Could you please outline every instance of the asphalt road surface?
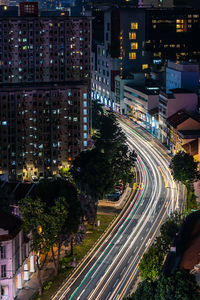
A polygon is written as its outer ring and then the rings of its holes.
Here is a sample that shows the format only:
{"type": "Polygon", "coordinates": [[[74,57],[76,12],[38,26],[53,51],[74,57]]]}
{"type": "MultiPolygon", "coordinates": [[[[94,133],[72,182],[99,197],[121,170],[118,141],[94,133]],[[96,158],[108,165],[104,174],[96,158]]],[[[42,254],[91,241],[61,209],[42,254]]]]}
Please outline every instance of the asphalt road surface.
{"type": "Polygon", "coordinates": [[[128,144],[131,149],[135,149],[137,156],[137,167],[138,171],[129,201],[129,205],[121,212],[120,216],[116,219],[107,235],[99,241],[96,247],[79,266],[52,299],[55,300],[61,299],[70,300],[103,300],[122,299],[128,295],[133,286],[138,274],[138,265],[141,258],[159,232],[159,228],[167,215],[176,210],[181,210],[183,198],[184,197],[182,188],[175,184],[170,173],[169,166],[170,158],[162,147],[149,135],[141,130],[137,125],[130,121],[124,119],[119,122],[128,139],[128,144]]]}

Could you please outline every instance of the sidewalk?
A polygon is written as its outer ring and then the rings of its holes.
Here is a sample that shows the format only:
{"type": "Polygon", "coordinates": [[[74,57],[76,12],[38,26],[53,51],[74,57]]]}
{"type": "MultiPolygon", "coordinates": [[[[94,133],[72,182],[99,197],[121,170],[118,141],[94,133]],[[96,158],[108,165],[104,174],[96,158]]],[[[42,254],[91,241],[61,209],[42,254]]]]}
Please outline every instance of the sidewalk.
{"type": "Polygon", "coordinates": [[[106,200],[108,199],[99,200],[98,202],[98,206],[101,207],[110,207],[120,209],[123,207],[130,194],[132,189],[128,185],[125,190],[123,194],[120,196],[119,200],[114,202],[112,201],[106,200]]]}
{"type": "MultiPolygon", "coordinates": [[[[15,298],[17,300],[27,300],[29,299],[38,291],[39,287],[37,277],[37,272],[34,272],[29,281],[27,281],[21,290],[20,290],[15,298]]],[[[46,282],[52,273],[53,275],[54,269],[53,261],[49,261],[47,264],[41,272],[42,283],[43,283],[46,282]]],[[[61,256],[62,258],[65,254],[64,247],[61,251],[61,256]]]]}

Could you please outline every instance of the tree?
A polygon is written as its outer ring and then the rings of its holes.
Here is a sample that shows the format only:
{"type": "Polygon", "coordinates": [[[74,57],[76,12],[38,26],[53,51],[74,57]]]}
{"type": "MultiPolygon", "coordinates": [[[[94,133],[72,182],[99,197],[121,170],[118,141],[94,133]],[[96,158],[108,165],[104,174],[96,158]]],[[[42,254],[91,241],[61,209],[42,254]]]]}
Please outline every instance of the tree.
{"type": "Polygon", "coordinates": [[[195,162],[192,156],[183,151],[179,151],[172,159],[170,165],[171,171],[174,178],[174,180],[179,181],[185,185],[187,189],[187,210],[188,208],[188,197],[190,189],[192,183],[196,181],[200,178],[200,173],[199,173],[197,168],[198,166],[198,162],[195,162]]]}
{"type": "Polygon", "coordinates": [[[69,181],[62,178],[57,179],[52,181],[46,180],[41,181],[36,187],[34,191],[36,197],[40,197],[45,204],[47,209],[55,205],[55,199],[64,197],[67,203],[68,215],[65,219],[64,226],[62,230],[63,233],[62,240],[71,240],[71,255],[73,255],[73,235],[77,233],[83,214],[81,207],[80,198],[74,185],[74,184],[69,181]]]}
{"type": "Polygon", "coordinates": [[[175,237],[178,232],[182,222],[182,218],[179,214],[175,213],[169,216],[162,225],[160,229],[160,236],[156,239],[156,243],[161,246],[159,246],[161,251],[163,251],[166,253],[167,253],[175,237]]]}
{"type": "Polygon", "coordinates": [[[164,258],[164,253],[158,248],[153,245],[148,251],[149,252],[145,253],[139,265],[139,269],[141,278],[155,281],[158,277],[159,276],[161,271],[164,258]]]}
{"type": "Polygon", "coordinates": [[[80,155],[75,158],[71,172],[77,186],[80,190],[82,194],[81,198],[83,204],[85,200],[85,204],[83,208],[87,216],[88,216],[87,212],[88,206],[93,210],[92,217],[94,222],[96,215],[96,208],[98,200],[102,198],[106,194],[110,192],[113,187],[115,183],[114,179],[114,175],[112,167],[107,160],[104,153],[99,152],[95,149],[86,151],[82,152],[81,151],[80,155]]]}
{"type": "Polygon", "coordinates": [[[39,287],[39,295],[42,295],[42,290],[41,271],[45,263],[48,253],[50,250],[50,246],[46,239],[45,234],[46,224],[47,220],[46,215],[44,218],[44,212],[45,210],[44,205],[39,198],[33,199],[29,197],[20,200],[19,205],[23,220],[23,225],[25,233],[29,235],[31,231],[31,246],[32,250],[36,252],[36,263],[38,272],[37,275],[39,287]],[[44,255],[43,263],[42,260],[42,255],[44,255]]]}
{"type": "Polygon", "coordinates": [[[177,270],[173,273],[171,275],[167,276],[163,274],[160,277],[158,281],[155,296],[155,300],[195,300],[200,299],[200,295],[197,291],[197,284],[194,276],[190,274],[188,270],[180,269],[182,270],[177,270]]]}
{"type": "Polygon", "coordinates": [[[145,280],[141,282],[140,282],[136,291],[134,294],[127,298],[127,300],[155,300],[156,282],[154,282],[149,280],[145,280]]]}
{"type": "Polygon", "coordinates": [[[198,287],[194,276],[190,274],[188,270],[181,269],[181,270],[178,269],[168,276],[162,273],[156,281],[146,280],[140,283],[135,293],[126,300],[185,300],[196,300],[200,299],[200,295],[197,291],[198,287]]]}
{"type": "Polygon", "coordinates": [[[55,271],[55,275],[57,275],[58,271],[61,247],[64,241],[78,231],[80,222],[81,211],[80,204],[75,187],[70,183],[63,179],[58,179],[52,181],[44,180],[37,185],[31,198],[22,199],[19,204],[21,214],[23,219],[25,232],[27,233],[31,232],[32,238],[32,250],[37,253],[36,262],[38,271],[39,293],[42,294],[42,287],[41,276],[40,274],[46,260],[47,255],[51,250],[55,271]],[[55,253],[55,248],[57,252],[57,256],[55,253]],[[44,257],[43,262],[42,262],[43,255],[44,257]]]}
{"type": "Polygon", "coordinates": [[[92,128],[95,129],[99,129],[102,119],[102,117],[104,113],[103,109],[101,104],[100,104],[96,101],[92,101],[92,128]]]}
{"type": "Polygon", "coordinates": [[[136,155],[134,151],[129,151],[127,143],[127,139],[125,135],[119,125],[114,114],[109,114],[102,117],[101,127],[100,125],[99,131],[94,138],[95,144],[96,149],[100,152],[105,154],[107,160],[113,167],[113,172],[115,175],[115,179],[116,183],[121,179],[125,184],[132,181],[134,176],[133,169],[134,164],[136,160],[136,155]]]}
{"type": "Polygon", "coordinates": [[[173,157],[171,161],[170,166],[174,180],[182,182],[186,187],[195,181],[197,181],[200,177],[200,175],[197,169],[198,165],[198,162],[195,162],[192,156],[183,151],[180,151],[173,157]]]}

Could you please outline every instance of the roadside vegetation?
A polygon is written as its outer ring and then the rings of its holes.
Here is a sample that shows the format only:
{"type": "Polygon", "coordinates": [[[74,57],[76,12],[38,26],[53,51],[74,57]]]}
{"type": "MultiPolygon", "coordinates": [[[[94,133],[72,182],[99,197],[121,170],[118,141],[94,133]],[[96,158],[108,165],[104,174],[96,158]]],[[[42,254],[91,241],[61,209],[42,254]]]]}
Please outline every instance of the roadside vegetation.
{"type": "Polygon", "coordinates": [[[168,253],[169,253],[170,247],[176,235],[180,228],[183,219],[180,215],[176,214],[171,215],[161,227],[160,234],[156,239],[154,243],[144,255],[139,265],[140,276],[143,281],[139,283],[136,292],[126,299],[129,300],[184,300],[196,300],[200,299],[200,295],[198,292],[198,287],[194,275],[191,275],[188,270],[182,269],[176,269],[172,271],[168,272],[163,272],[163,267],[165,259],[168,253]]]}
{"type": "Polygon", "coordinates": [[[99,104],[93,101],[93,144],[91,148],[80,153],[75,159],[69,169],[61,169],[59,178],[48,180],[43,180],[38,183],[30,197],[23,199],[19,202],[20,211],[24,224],[24,230],[31,240],[31,250],[36,253],[37,276],[39,287],[39,296],[41,297],[44,292],[50,294],[57,289],[60,283],[71,271],[90,249],[94,243],[110,223],[110,216],[103,217],[101,227],[96,228],[97,209],[98,201],[113,190],[119,182],[123,182],[124,186],[133,180],[134,176],[133,170],[136,159],[136,155],[134,151],[130,151],[127,145],[126,137],[119,126],[115,117],[112,113],[105,112],[99,104]],[[53,276],[44,286],[41,275],[46,263],[50,258],[53,262],[54,268],[53,276]],[[64,256],[61,254],[63,247],[71,251],[64,256]],[[88,228],[91,228],[88,234],[88,228]]]}
{"type": "Polygon", "coordinates": [[[177,214],[174,214],[169,217],[161,227],[160,230],[160,234],[156,239],[155,241],[149,249],[144,255],[139,265],[140,276],[144,281],[145,279],[153,281],[157,280],[161,273],[164,261],[164,260],[170,249],[170,247],[174,238],[176,234],[179,230],[182,220],[181,216],[177,214]]]}
{"type": "Polygon", "coordinates": [[[65,255],[60,258],[59,263],[59,271],[57,277],[53,272],[47,281],[42,283],[43,291],[41,297],[37,292],[31,299],[44,300],[49,300],[59,288],[64,280],[73,272],[74,268],[71,264],[75,261],[77,265],[85,256],[95,243],[105,231],[106,229],[116,216],[112,215],[108,215],[98,214],[97,218],[100,222],[100,226],[98,228],[96,225],[94,230],[92,224],[85,223],[85,237],[81,243],[75,243],[73,250],[73,255],[72,257],[70,249],[65,255]]]}
{"type": "Polygon", "coordinates": [[[186,214],[190,213],[198,208],[196,201],[196,198],[194,192],[194,182],[200,179],[200,174],[198,170],[198,162],[195,162],[192,156],[183,151],[180,151],[172,158],[170,166],[172,174],[174,178],[174,180],[180,182],[185,185],[187,192],[185,207],[184,209],[186,214]]]}

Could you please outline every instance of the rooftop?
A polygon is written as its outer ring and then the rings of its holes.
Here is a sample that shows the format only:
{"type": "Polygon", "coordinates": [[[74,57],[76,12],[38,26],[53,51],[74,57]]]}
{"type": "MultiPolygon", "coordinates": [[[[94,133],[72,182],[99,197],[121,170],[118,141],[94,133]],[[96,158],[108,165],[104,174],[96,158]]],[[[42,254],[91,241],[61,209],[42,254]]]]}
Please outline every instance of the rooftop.
{"type": "Polygon", "coordinates": [[[0,241],[3,241],[8,240],[14,238],[21,229],[22,223],[21,219],[20,218],[13,215],[9,213],[2,210],[0,210],[0,228],[6,231],[8,231],[8,234],[2,235],[0,235],[0,241]]]}
{"type": "Polygon", "coordinates": [[[159,87],[155,86],[137,86],[133,83],[127,83],[124,88],[127,86],[128,87],[132,88],[136,91],[138,91],[144,94],[149,95],[158,95],[159,93],[159,87]]]}
{"type": "Polygon", "coordinates": [[[182,71],[193,72],[197,72],[199,71],[198,64],[190,62],[181,61],[177,61],[175,62],[169,61],[167,67],[171,69],[173,69],[177,71],[182,71]]]}
{"type": "Polygon", "coordinates": [[[175,128],[180,124],[187,120],[187,119],[191,117],[185,112],[181,110],[182,111],[179,111],[168,118],[167,121],[171,126],[175,128]]]}

